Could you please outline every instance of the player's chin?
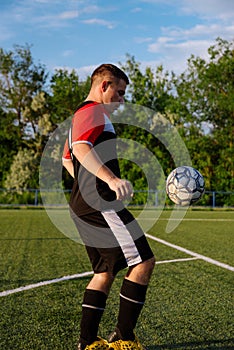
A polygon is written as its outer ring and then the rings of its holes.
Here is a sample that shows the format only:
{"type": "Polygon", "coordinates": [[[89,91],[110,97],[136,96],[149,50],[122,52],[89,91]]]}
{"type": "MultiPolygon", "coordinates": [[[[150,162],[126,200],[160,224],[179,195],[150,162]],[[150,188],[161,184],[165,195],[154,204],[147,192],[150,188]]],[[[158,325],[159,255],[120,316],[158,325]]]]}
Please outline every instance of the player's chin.
{"type": "Polygon", "coordinates": [[[110,113],[111,112],[113,112],[117,110],[120,106],[120,102],[111,102],[109,106],[110,113]]]}

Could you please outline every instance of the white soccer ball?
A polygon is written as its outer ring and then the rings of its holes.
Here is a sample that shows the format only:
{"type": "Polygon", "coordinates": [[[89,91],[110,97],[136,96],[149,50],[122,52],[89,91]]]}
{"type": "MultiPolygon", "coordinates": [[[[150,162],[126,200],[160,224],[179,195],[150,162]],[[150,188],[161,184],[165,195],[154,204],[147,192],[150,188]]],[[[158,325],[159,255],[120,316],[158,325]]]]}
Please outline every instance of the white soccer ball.
{"type": "Polygon", "coordinates": [[[188,166],[180,166],[172,171],[169,175],[166,181],[166,191],[169,198],[176,204],[182,206],[188,206],[198,201],[202,196],[205,190],[205,184],[204,179],[200,172],[192,167],[188,166]]]}

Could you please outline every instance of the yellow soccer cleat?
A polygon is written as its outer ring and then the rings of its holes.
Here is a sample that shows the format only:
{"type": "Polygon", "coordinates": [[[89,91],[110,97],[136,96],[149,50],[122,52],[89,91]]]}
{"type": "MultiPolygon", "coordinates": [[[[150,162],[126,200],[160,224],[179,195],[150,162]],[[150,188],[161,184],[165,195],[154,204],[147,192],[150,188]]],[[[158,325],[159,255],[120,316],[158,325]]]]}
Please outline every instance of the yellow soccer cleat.
{"type": "Polygon", "coordinates": [[[125,340],[119,339],[120,334],[118,330],[116,331],[114,331],[109,337],[109,349],[112,350],[147,350],[141,344],[139,340],[135,335],[135,340],[125,340]]]}
{"type": "Polygon", "coordinates": [[[77,349],[78,350],[109,350],[110,348],[108,342],[106,340],[101,338],[102,337],[97,337],[97,340],[92,343],[93,344],[88,345],[84,348],[83,349],[82,344],[79,343],[77,349]]]}
{"type": "Polygon", "coordinates": [[[109,349],[118,350],[146,350],[140,343],[138,339],[136,337],[136,339],[132,341],[133,340],[118,340],[114,342],[110,343],[109,344],[109,349]]]}

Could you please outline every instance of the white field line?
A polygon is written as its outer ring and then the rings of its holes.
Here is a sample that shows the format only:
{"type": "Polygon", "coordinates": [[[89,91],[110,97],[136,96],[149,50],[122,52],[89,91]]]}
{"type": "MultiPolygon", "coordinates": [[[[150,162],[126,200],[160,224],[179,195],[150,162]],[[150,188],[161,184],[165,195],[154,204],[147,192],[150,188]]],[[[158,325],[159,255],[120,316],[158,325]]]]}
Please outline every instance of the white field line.
{"type": "MultiPolygon", "coordinates": [[[[194,258],[185,258],[169,260],[159,261],[155,264],[160,264],[185,261],[191,260],[200,259],[217,266],[226,269],[230,271],[234,271],[234,267],[231,266],[205,256],[179,246],[158,238],[152,235],[146,234],[146,238],[147,237],[158,242],[182,252],[192,256],[194,258]]],[[[43,286],[64,281],[80,278],[92,275],[94,271],[88,271],[81,273],[63,277],[45,281],[42,281],[37,283],[24,286],[13,289],[0,292],[0,297],[7,296],[11,294],[33,289],[43,286]]]]}
{"type": "Polygon", "coordinates": [[[189,261],[194,260],[198,260],[198,258],[196,257],[192,257],[190,258],[183,258],[170,260],[156,261],[155,265],[156,263],[156,265],[160,264],[173,263],[178,262],[189,261]]]}
{"type": "Polygon", "coordinates": [[[37,283],[31,284],[13,289],[0,292],[0,297],[5,296],[16,293],[24,291],[29,290],[43,286],[52,284],[60,282],[69,280],[74,279],[85,277],[93,274],[93,271],[88,271],[86,272],[72,275],[45,281],[42,281],[37,283]]]}
{"type": "Polygon", "coordinates": [[[158,242],[175,249],[179,251],[181,251],[198,259],[200,259],[217,266],[220,267],[221,267],[230,271],[234,271],[234,267],[233,267],[229,265],[218,261],[213,259],[197,253],[187,249],[171,243],[148,234],[146,234],[147,237],[158,242]]]}
{"type": "MultiPolygon", "coordinates": [[[[43,281],[36,283],[20,287],[13,289],[0,292],[0,297],[6,296],[17,293],[29,290],[48,285],[60,282],[69,280],[76,279],[88,276],[93,275],[93,271],[88,271],[83,273],[65,276],[63,277],[45,281],[43,281]]],[[[180,262],[198,259],[199,258],[194,257],[192,258],[187,258],[175,259],[171,260],[157,261],[156,264],[162,264],[169,263],[180,262]]]]}

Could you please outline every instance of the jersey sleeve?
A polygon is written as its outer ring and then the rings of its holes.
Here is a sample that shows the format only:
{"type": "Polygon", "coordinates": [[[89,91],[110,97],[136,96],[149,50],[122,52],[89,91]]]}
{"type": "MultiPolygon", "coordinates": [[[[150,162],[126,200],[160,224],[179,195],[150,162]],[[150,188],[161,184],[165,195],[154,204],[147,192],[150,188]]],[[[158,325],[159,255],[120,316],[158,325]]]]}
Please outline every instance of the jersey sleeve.
{"type": "Polygon", "coordinates": [[[74,116],[73,120],[72,131],[72,146],[79,143],[86,143],[92,146],[94,145],[96,140],[103,131],[105,126],[104,115],[101,107],[97,104],[81,109],[77,111],[74,116]]]}
{"type": "Polygon", "coordinates": [[[69,148],[68,138],[67,138],[64,146],[62,158],[63,160],[67,161],[71,160],[71,156],[69,148]]]}

